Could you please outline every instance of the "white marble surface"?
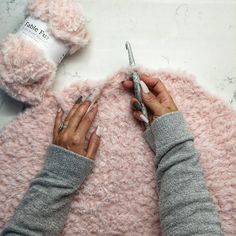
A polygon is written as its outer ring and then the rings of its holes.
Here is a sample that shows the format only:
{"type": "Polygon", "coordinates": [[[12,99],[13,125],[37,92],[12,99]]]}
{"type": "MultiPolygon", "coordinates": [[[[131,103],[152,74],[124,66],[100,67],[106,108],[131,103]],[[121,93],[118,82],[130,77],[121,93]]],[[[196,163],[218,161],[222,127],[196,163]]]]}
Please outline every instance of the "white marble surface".
{"type": "MultiPolygon", "coordinates": [[[[58,71],[54,89],[61,90],[76,81],[89,79],[98,80],[104,80],[109,75],[129,63],[124,45],[126,39],[131,42],[137,63],[150,68],[169,68],[186,70],[196,75],[198,82],[211,93],[220,97],[233,108],[236,109],[236,0],[110,0],[81,0],[85,12],[87,17],[92,39],[89,46],[70,58],[66,58],[61,64],[58,71]]],[[[23,11],[26,0],[0,0],[0,21],[1,27],[0,40],[4,39],[8,34],[18,28],[24,18],[23,11]]],[[[11,99],[0,91],[0,128],[2,128],[22,110],[23,105],[11,99]]]]}

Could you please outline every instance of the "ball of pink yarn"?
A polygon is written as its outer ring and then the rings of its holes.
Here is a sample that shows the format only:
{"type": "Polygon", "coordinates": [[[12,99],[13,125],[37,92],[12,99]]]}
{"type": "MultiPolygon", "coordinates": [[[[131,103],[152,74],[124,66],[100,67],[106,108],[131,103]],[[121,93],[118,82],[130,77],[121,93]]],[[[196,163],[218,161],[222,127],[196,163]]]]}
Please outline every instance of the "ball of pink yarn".
{"type": "MultiPolygon", "coordinates": [[[[0,87],[6,91],[10,95],[16,99],[29,104],[35,105],[42,101],[44,95],[52,86],[57,66],[56,64],[46,58],[41,49],[31,43],[20,36],[11,34],[8,38],[1,43],[0,48],[0,87]]],[[[29,0],[26,10],[26,16],[31,16],[46,22],[50,31],[53,36],[64,43],[69,49],[68,55],[75,53],[80,48],[85,46],[89,42],[89,37],[86,26],[86,21],[79,6],[72,0],[29,0]]]]}

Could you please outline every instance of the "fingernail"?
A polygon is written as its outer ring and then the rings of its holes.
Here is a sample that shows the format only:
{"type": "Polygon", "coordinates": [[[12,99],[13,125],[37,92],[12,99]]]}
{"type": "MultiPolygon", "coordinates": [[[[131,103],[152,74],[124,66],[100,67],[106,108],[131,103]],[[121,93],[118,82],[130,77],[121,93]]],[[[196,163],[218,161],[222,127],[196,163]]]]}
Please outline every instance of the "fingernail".
{"type": "Polygon", "coordinates": [[[140,103],[136,102],[132,105],[132,109],[135,110],[137,110],[141,111],[142,109],[142,107],[140,103]]]}
{"type": "Polygon", "coordinates": [[[85,101],[87,101],[91,102],[92,98],[92,93],[90,93],[87,97],[86,95],[85,101]]]}
{"type": "Polygon", "coordinates": [[[62,110],[60,107],[57,112],[60,113],[62,110]]]}
{"type": "Polygon", "coordinates": [[[100,94],[100,90],[98,89],[94,89],[93,93],[91,93],[84,99],[87,101],[91,102],[96,100],[97,98],[98,100],[98,95],[100,94]]]}
{"type": "Polygon", "coordinates": [[[142,119],[145,123],[149,124],[149,119],[148,121],[147,117],[142,114],[140,115],[141,121],[142,119]]]}
{"type": "Polygon", "coordinates": [[[75,102],[75,104],[77,104],[81,103],[83,96],[80,96],[75,102]]]}
{"type": "Polygon", "coordinates": [[[86,114],[93,109],[98,105],[97,101],[96,101],[92,103],[91,104],[88,109],[86,113],[86,114]]]}
{"type": "Polygon", "coordinates": [[[91,110],[92,110],[96,107],[98,106],[98,102],[96,101],[92,104],[91,105],[90,111],[91,110]]]}
{"type": "Polygon", "coordinates": [[[149,89],[145,83],[141,80],[140,83],[142,89],[144,93],[148,93],[149,91],[149,89]]]}
{"type": "Polygon", "coordinates": [[[96,133],[97,136],[101,137],[103,133],[103,131],[101,127],[99,126],[97,126],[96,133]]]}

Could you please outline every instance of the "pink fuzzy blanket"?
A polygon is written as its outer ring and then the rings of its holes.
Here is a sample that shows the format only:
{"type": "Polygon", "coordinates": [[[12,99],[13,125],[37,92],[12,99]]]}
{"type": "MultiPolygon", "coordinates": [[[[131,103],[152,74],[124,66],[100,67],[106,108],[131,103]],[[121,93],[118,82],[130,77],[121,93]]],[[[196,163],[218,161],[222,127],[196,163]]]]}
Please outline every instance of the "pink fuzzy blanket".
{"type": "MultiPolygon", "coordinates": [[[[160,227],[158,209],[158,196],[156,192],[156,186],[154,162],[154,154],[144,140],[142,136],[142,132],[138,124],[134,122],[130,109],[130,94],[124,91],[120,83],[126,76],[127,70],[122,70],[108,79],[104,85],[99,103],[99,111],[94,126],[99,125],[106,128],[95,162],[95,167],[76,195],[64,230],[63,235],[160,235],[160,227]]],[[[236,117],[236,113],[228,108],[222,101],[209,95],[192,80],[192,76],[184,73],[163,71],[153,72],[145,70],[145,72],[160,78],[164,81],[175,100],[179,108],[183,112],[189,126],[195,137],[195,145],[201,153],[201,160],[207,185],[219,213],[225,235],[236,235],[236,117]]],[[[58,94],[48,93],[41,104],[36,107],[27,110],[1,132],[0,139],[0,230],[13,214],[23,195],[31,179],[40,169],[44,161],[46,149],[52,138],[52,131],[58,104],[60,104],[65,111],[69,110],[72,104],[80,94],[86,96],[97,84],[87,82],[78,83],[58,94]]]]}

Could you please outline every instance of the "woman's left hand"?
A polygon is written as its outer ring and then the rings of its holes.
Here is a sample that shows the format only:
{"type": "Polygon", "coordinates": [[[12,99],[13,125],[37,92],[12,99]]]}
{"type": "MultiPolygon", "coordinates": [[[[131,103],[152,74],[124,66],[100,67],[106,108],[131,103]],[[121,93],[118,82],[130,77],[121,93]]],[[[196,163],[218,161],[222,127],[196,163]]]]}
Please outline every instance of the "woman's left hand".
{"type": "Polygon", "coordinates": [[[59,109],[56,116],[53,135],[53,144],[55,144],[62,147],[79,154],[91,159],[94,159],[98,149],[100,143],[101,129],[99,126],[91,135],[87,147],[85,147],[85,139],[86,135],[94,120],[98,110],[98,105],[95,103],[88,112],[88,108],[92,105],[90,100],[86,100],[80,103],[75,103],[67,116],[64,121],[62,121],[63,113],[62,109],[59,109]],[[64,124],[64,128],[61,131],[60,127],[61,123],[64,124]]]}

